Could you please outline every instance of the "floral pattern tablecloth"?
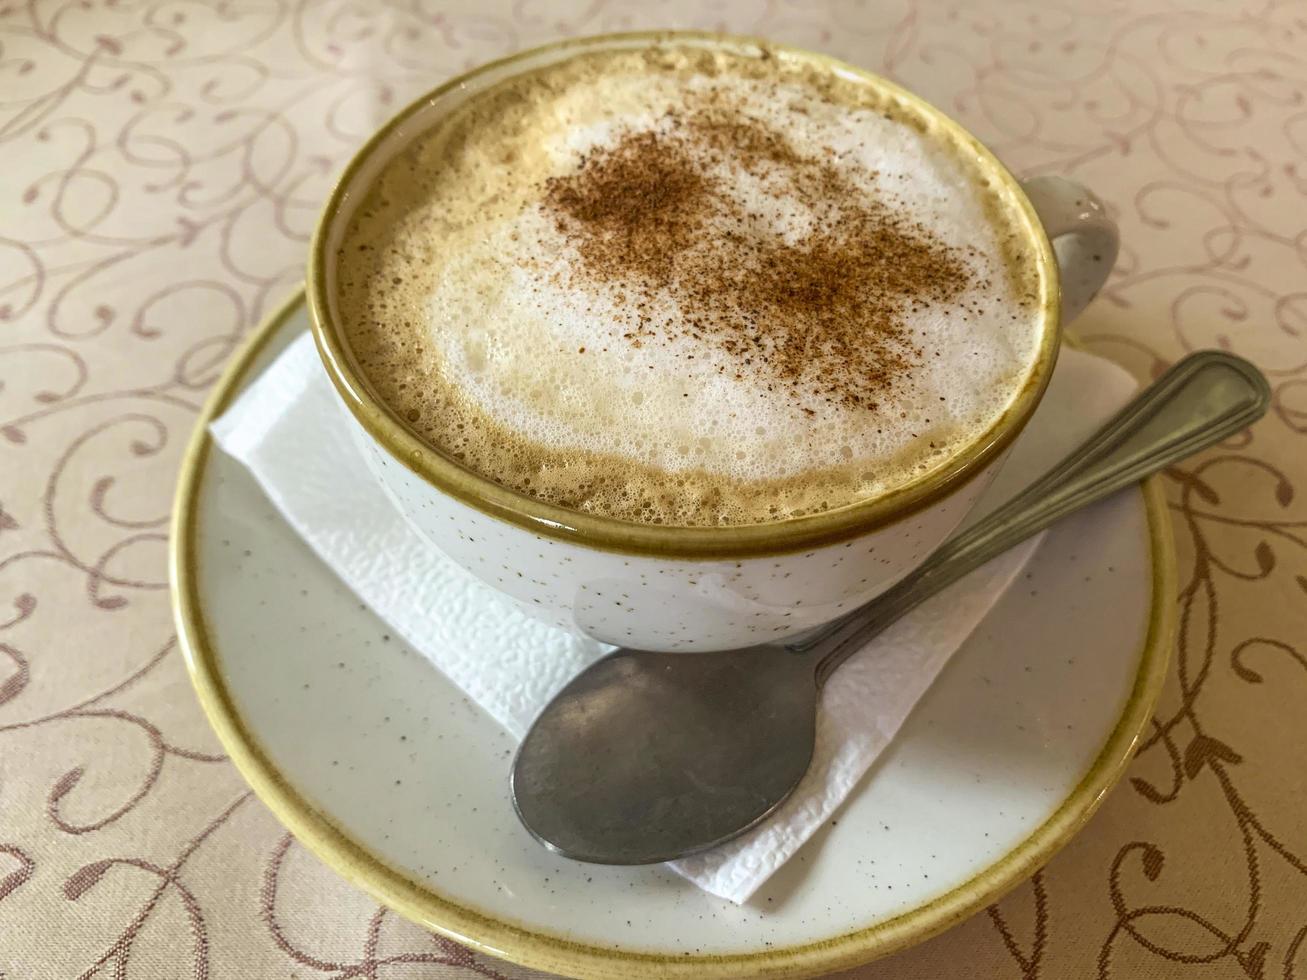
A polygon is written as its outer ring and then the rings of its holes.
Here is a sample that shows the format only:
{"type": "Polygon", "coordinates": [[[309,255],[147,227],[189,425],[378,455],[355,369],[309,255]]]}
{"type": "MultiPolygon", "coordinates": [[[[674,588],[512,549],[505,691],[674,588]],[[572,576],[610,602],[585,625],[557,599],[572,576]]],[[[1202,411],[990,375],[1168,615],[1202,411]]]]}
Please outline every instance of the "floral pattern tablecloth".
{"type": "Polygon", "coordinates": [[[1250,433],[1167,474],[1181,566],[1179,643],[1167,689],[1136,761],[1088,828],[1042,872],[997,905],[925,945],[849,974],[858,977],[1307,977],[1307,272],[1307,4],[1299,2],[806,0],[450,0],[0,0],[0,975],[7,980],[85,977],[413,978],[535,975],[470,953],[379,908],[301,850],[248,791],[207,728],[188,685],[170,623],[165,562],[167,518],[177,461],[204,393],[239,340],[296,285],[320,200],[351,150],[404,101],[456,71],[558,35],[677,25],[737,30],[828,51],[903,81],[964,122],[1020,174],[1069,174],[1095,187],[1121,221],[1125,249],[1111,283],[1078,327],[1092,348],[1147,378],[1192,347],[1227,346],[1259,362],[1275,385],[1272,413],[1250,433]]]}

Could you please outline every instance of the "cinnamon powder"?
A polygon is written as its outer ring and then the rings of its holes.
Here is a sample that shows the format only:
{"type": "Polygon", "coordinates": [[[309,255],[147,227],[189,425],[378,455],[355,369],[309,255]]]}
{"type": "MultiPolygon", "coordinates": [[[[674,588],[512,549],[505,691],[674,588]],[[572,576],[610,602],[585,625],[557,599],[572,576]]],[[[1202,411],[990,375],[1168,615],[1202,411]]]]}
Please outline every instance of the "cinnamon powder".
{"type": "Polygon", "coordinates": [[[924,352],[911,326],[914,312],[955,299],[968,285],[972,273],[959,250],[941,241],[896,202],[891,188],[872,195],[842,174],[829,155],[801,153],[778,131],[732,105],[717,105],[685,115],[669,114],[657,130],[629,132],[581,161],[575,172],[546,181],[541,205],[581,259],[568,274],[621,287],[625,293],[623,337],[636,346],[688,336],[726,354],[720,370],[757,378],[804,401],[876,408],[878,395],[908,380],[924,352]],[[750,213],[731,191],[731,174],[744,172],[780,203],[792,202],[812,219],[807,234],[791,240],[750,213]],[[673,324],[650,313],[658,299],[673,299],[682,314],[673,324]]]}

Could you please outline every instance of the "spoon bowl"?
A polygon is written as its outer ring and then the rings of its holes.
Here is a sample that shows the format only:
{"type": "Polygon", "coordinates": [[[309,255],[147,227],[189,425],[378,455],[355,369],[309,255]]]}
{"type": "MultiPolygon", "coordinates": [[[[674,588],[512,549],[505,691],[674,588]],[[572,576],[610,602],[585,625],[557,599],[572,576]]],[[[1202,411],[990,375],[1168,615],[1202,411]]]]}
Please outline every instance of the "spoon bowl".
{"type": "Polygon", "coordinates": [[[536,719],[514,762],[511,785],[516,809],[524,824],[550,849],[577,860],[605,863],[640,864],[672,860],[731,839],[766,818],[792,792],[810,764],[814,746],[817,689],[811,657],[771,644],[721,652],[672,654],[623,649],[603,657],[570,682],[536,719]]]}

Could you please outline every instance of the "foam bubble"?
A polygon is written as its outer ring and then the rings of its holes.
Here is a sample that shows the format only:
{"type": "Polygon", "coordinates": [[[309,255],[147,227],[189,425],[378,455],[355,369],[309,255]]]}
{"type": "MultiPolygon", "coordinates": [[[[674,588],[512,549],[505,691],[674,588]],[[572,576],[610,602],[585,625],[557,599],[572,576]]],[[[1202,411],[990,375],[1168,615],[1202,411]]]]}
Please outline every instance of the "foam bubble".
{"type": "MultiPolygon", "coordinates": [[[[1005,411],[1031,370],[1042,326],[1008,245],[1003,213],[940,135],[921,132],[870,88],[806,66],[673,48],[584,56],[499,85],[432,131],[389,165],[351,224],[340,251],[339,301],[352,348],[373,386],[427,442],[494,480],[556,503],[630,520],[668,524],[756,523],[825,510],[891,489],[938,465],[1005,411]],[[620,249],[598,275],[586,246],[547,205],[549,179],[568,176],[637,133],[657,135],[656,161],[673,154],[699,106],[746,121],[751,131],[780,133],[803,160],[820,159],[826,196],[812,194],[781,164],[754,165],[730,143],[697,160],[715,189],[703,220],[666,260],[656,252],[635,265],[620,249]],[[960,273],[949,291],[895,298],[894,323],[835,323],[819,302],[783,335],[787,349],[802,343],[802,357],[780,351],[765,322],[754,336],[751,316],[777,317],[784,304],[751,308],[753,284],[737,280],[779,269],[773,256],[800,252],[818,235],[838,236],[867,213],[943,250],[960,273]],[[727,274],[719,289],[677,286],[687,269],[727,274]]],[[[846,309],[884,314],[885,306],[864,303],[854,283],[846,309]]],[[[673,179],[659,170],[649,193],[663,193],[673,179]]],[[[862,243],[857,271],[877,274],[862,243]]]]}

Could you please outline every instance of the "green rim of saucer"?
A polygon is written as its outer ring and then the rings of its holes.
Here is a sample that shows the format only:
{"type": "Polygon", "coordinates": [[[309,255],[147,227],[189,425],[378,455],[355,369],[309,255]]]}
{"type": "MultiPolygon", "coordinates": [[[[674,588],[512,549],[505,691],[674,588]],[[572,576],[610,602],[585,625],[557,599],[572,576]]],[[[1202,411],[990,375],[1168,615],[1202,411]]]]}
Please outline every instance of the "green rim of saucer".
{"type": "Polygon", "coordinates": [[[227,408],[249,380],[255,360],[305,300],[300,291],[254,333],[228,366],[201,412],[181,466],[170,534],[170,571],[174,620],[189,674],[205,714],[233,762],[254,791],[301,843],[347,880],[408,919],[488,955],[533,968],[571,976],[638,980],[809,977],[850,968],[921,942],[980,911],[1037,871],[1083,827],[1125,770],[1149,720],[1164,681],[1175,629],[1176,573],[1170,521],[1159,477],[1151,477],[1141,488],[1146,508],[1152,569],[1149,619],[1135,678],[1117,722],[1090,767],[1060,806],[1024,840],[980,873],[929,902],[874,925],[808,943],[736,954],[669,956],[582,944],[490,915],[445,896],[375,857],[305,799],[260,748],[238,713],[224,677],[220,653],[211,642],[197,580],[198,496],[213,443],[207,426],[227,408]]]}

